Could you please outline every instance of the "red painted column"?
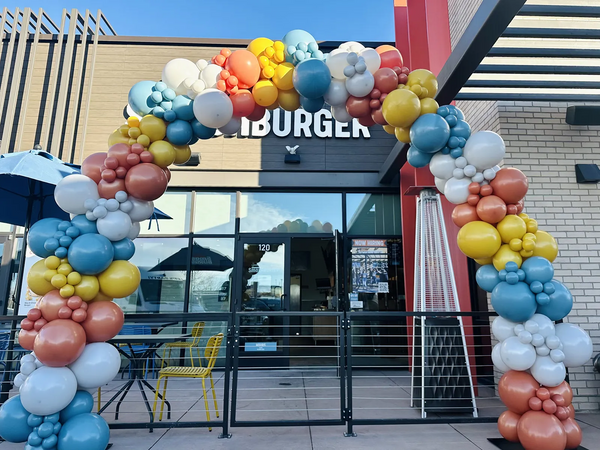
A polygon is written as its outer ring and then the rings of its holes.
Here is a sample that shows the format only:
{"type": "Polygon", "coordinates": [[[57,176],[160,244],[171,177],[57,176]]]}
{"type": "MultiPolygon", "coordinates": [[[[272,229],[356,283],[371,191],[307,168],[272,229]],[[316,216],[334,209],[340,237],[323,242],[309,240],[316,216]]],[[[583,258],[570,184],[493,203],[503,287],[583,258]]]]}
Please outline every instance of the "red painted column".
{"type": "Polygon", "coordinates": [[[396,47],[402,54],[404,66],[411,67],[411,58],[409,36],[409,30],[408,13],[407,0],[394,0],[395,37],[396,47]]]}

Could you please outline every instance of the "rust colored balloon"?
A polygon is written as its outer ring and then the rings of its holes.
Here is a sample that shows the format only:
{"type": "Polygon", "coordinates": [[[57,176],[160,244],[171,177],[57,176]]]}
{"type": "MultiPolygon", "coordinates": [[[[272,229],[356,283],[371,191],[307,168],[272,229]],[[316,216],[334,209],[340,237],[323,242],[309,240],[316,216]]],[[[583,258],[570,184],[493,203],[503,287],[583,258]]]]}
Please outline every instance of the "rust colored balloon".
{"type": "Polygon", "coordinates": [[[117,143],[110,147],[108,151],[108,156],[113,157],[118,160],[119,166],[126,168],[124,169],[129,169],[130,165],[127,161],[127,157],[130,153],[130,146],[126,144],[122,143],[117,143]]]}
{"type": "Polygon", "coordinates": [[[542,400],[537,397],[531,397],[529,400],[529,406],[532,410],[537,411],[541,411],[543,406],[543,404],[542,400]]]}
{"type": "Polygon", "coordinates": [[[259,79],[261,70],[258,60],[255,55],[249,51],[244,49],[240,49],[232,52],[227,59],[225,69],[237,78],[238,82],[237,86],[241,89],[248,89],[255,85],[259,79]]]}
{"type": "Polygon", "coordinates": [[[479,194],[481,189],[481,185],[480,187],[479,183],[473,182],[469,184],[468,189],[469,193],[472,194],[479,194]]]}
{"type": "Polygon", "coordinates": [[[508,168],[504,168],[497,172],[495,178],[490,183],[490,184],[494,190],[494,194],[503,199],[508,204],[515,204],[524,198],[528,189],[528,181],[526,176],[518,169],[510,167],[508,168]]]}
{"type": "Polygon", "coordinates": [[[565,407],[559,406],[557,407],[557,411],[555,414],[559,420],[563,421],[570,417],[568,409],[565,407]]]}
{"type": "Polygon", "coordinates": [[[105,168],[107,169],[114,170],[118,167],[119,167],[119,161],[113,156],[108,155],[104,163],[105,168]]]}
{"type": "Polygon", "coordinates": [[[563,381],[559,386],[547,388],[551,395],[561,395],[565,401],[564,405],[559,406],[567,406],[571,405],[573,398],[573,393],[572,389],[567,381],[563,381]]]}
{"type": "Polygon", "coordinates": [[[30,309],[27,314],[27,319],[32,320],[30,321],[35,321],[41,318],[42,316],[41,312],[37,307],[35,308],[30,309]]]}
{"type": "Polygon", "coordinates": [[[164,168],[163,170],[167,178],[167,181],[170,182],[171,178],[171,173],[169,169],[168,168],[164,168]]]}
{"type": "Polygon", "coordinates": [[[477,206],[477,214],[482,221],[492,224],[495,224],[499,222],[506,216],[507,210],[505,201],[494,195],[482,197],[477,206]]]}
{"type": "Polygon", "coordinates": [[[522,414],[529,411],[529,399],[535,396],[536,392],[540,387],[538,382],[530,374],[523,372],[511,370],[505,373],[500,380],[498,384],[498,390],[500,398],[509,410],[518,414],[522,414]]]}
{"type": "Polygon", "coordinates": [[[125,167],[119,166],[115,171],[116,177],[120,179],[124,179],[127,173],[127,169],[125,167]]]}
{"type": "Polygon", "coordinates": [[[453,221],[458,227],[462,227],[468,223],[479,220],[477,213],[476,208],[466,203],[464,203],[456,206],[453,211],[452,216],[453,221]]]}
{"type": "Polygon", "coordinates": [[[517,214],[519,214],[523,212],[524,208],[524,201],[523,199],[516,203],[517,210],[517,214]]]}
{"type": "Polygon", "coordinates": [[[554,414],[557,410],[557,405],[551,400],[544,400],[542,406],[544,411],[548,414],[554,414]]]}
{"type": "Polygon", "coordinates": [[[376,124],[383,125],[387,125],[387,123],[384,117],[383,116],[382,109],[381,107],[371,112],[371,117],[376,124]]]}
{"type": "Polygon", "coordinates": [[[266,108],[260,105],[256,104],[255,103],[254,109],[251,114],[247,116],[247,119],[251,121],[258,121],[262,119],[265,115],[266,111],[266,108]]]}
{"type": "Polygon", "coordinates": [[[481,189],[480,194],[483,196],[488,196],[493,194],[493,188],[489,185],[483,185],[485,186],[481,186],[481,189]]]}
{"type": "Polygon", "coordinates": [[[149,151],[145,150],[144,151],[140,153],[140,159],[142,163],[152,163],[154,158],[152,154],[149,151]]]}
{"type": "Polygon", "coordinates": [[[73,311],[72,310],[72,309],[67,306],[64,306],[59,309],[58,314],[59,319],[70,319],[73,311]]]}
{"type": "Polygon", "coordinates": [[[363,126],[368,127],[375,125],[375,123],[371,116],[372,115],[369,115],[365,116],[358,118],[358,122],[363,126]]]}
{"type": "Polygon", "coordinates": [[[567,440],[567,435],[561,422],[554,416],[541,411],[529,411],[522,415],[517,428],[519,441],[526,450],[564,450],[567,440]]]}
{"type": "Polygon", "coordinates": [[[36,331],[38,331],[45,326],[48,322],[46,319],[42,318],[36,320],[34,324],[33,329],[36,331]]]}
{"type": "Polygon", "coordinates": [[[149,163],[142,163],[133,167],[129,170],[125,179],[125,190],[132,196],[141,200],[152,201],[163,195],[166,190],[168,182],[167,176],[163,170],[157,165],[149,163]]]}
{"type": "Polygon", "coordinates": [[[103,342],[112,338],[118,334],[122,327],[124,322],[124,316],[123,312],[119,306],[112,302],[95,302],[89,305],[87,312],[87,317],[81,324],[86,333],[88,342],[103,342]]]}
{"type": "Polygon", "coordinates": [[[581,444],[582,440],[582,430],[574,419],[569,417],[561,422],[563,426],[567,437],[566,449],[575,449],[581,444]]]}
{"type": "Polygon", "coordinates": [[[72,314],[71,319],[76,322],[79,323],[84,322],[87,317],[87,312],[83,309],[78,309],[72,312],[72,314]]]}
{"type": "Polygon", "coordinates": [[[514,215],[518,214],[518,209],[516,205],[514,204],[511,204],[507,205],[507,215],[514,215]]]}
{"type": "Polygon", "coordinates": [[[49,292],[40,299],[38,306],[44,319],[50,322],[59,318],[59,312],[62,307],[66,307],[67,303],[67,299],[61,297],[58,290],[54,290],[49,292]]]}
{"type": "Polygon", "coordinates": [[[509,411],[504,411],[500,416],[498,420],[498,429],[501,435],[506,439],[511,442],[519,442],[517,428],[519,420],[522,416],[509,411]]]}
{"type": "Polygon", "coordinates": [[[475,207],[478,203],[480,198],[480,196],[476,194],[470,194],[467,199],[467,203],[471,206],[475,207]]]}
{"type": "Polygon", "coordinates": [[[346,108],[349,115],[355,118],[370,116],[371,112],[370,101],[370,97],[357,98],[359,97],[350,96],[347,100],[346,104],[346,108]]]}
{"type": "Polygon", "coordinates": [[[125,181],[117,177],[113,182],[109,183],[102,179],[98,186],[98,192],[100,197],[106,199],[110,199],[114,198],[116,193],[120,191],[125,191],[125,181]]]}
{"type": "Polygon", "coordinates": [[[28,318],[21,320],[21,329],[28,330],[32,330],[34,326],[34,321],[33,321],[28,318]]]}
{"type": "Polygon", "coordinates": [[[81,169],[82,174],[92,179],[97,183],[99,183],[101,179],[101,169],[108,154],[104,152],[98,152],[100,153],[95,153],[89,156],[84,160],[82,164],[81,169]]]}
{"type": "MultiPolygon", "coordinates": [[[[139,156],[144,150],[144,146],[142,144],[136,143],[131,146],[131,153],[136,154],[139,156]]],[[[128,162],[130,162],[129,159],[130,158],[128,155],[128,162]]],[[[131,164],[134,165],[136,164],[131,164]]]]}
{"type": "Polygon", "coordinates": [[[563,396],[558,394],[554,394],[553,396],[552,394],[551,400],[558,406],[565,406],[567,405],[565,400],[563,396]]]}
{"type": "Polygon", "coordinates": [[[398,76],[395,71],[391,68],[387,67],[382,67],[376,71],[373,75],[375,80],[375,89],[379,90],[382,93],[388,93],[394,90],[398,87],[398,76]]]}
{"type": "Polygon", "coordinates": [[[62,367],[72,363],[80,356],[84,349],[86,342],[86,334],[81,325],[71,320],[58,319],[50,322],[39,331],[34,343],[34,351],[38,359],[44,364],[51,367],[62,367]]]}
{"type": "Polygon", "coordinates": [[[571,404],[566,407],[569,417],[573,418],[574,420],[575,416],[575,410],[573,405],[571,404]]]}
{"type": "Polygon", "coordinates": [[[80,308],[83,303],[83,300],[78,296],[73,296],[68,299],[67,304],[68,307],[73,310],[80,308]]]}
{"type": "Polygon", "coordinates": [[[27,350],[33,351],[35,339],[38,335],[38,331],[21,329],[18,336],[19,345],[27,350]]]}
{"type": "Polygon", "coordinates": [[[543,401],[550,399],[551,395],[550,391],[546,388],[545,387],[541,387],[536,393],[536,396],[542,400],[543,401]]]}
{"type": "Polygon", "coordinates": [[[233,115],[236,117],[246,117],[253,113],[256,103],[253,96],[251,92],[247,90],[240,90],[235,94],[229,97],[233,105],[233,115]]]}
{"type": "Polygon", "coordinates": [[[107,182],[108,183],[112,183],[116,178],[116,174],[115,170],[111,169],[104,169],[101,174],[101,181],[103,180],[107,182]]]}

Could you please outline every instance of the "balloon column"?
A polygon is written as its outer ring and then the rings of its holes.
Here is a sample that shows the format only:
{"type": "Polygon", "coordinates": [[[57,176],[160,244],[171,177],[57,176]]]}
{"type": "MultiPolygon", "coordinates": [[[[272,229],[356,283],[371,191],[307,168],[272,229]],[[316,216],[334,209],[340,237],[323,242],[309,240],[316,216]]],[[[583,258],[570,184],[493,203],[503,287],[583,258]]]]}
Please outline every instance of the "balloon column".
{"type": "MultiPolygon", "coordinates": [[[[508,408],[498,422],[500,432],[507,440],[521,443],[526,450],[560,450],[577,448],[581,441],[581,431],[574,419],[571,388],[565,380],[567,368],[584,365],[592,357],[592,343],[588,334],[576,325],[568,323],[554,323],[565,318],[573,308],[573,298],[568,288],[554,277],[553,262],[558,254],[557,242],[549,233],[539,229],[537,221],[524,213],[524,199],[528,189],[528,179],[519,169],[501,166],[505,153],[505,144],[500,136],[490,131],[472,133],[461,110],[453,106],[443,106],[416,118],[416,100],[413,113],[407,116],[394,110],[394,120],[386,116],[385,103],[394,92],[406,96],[406,91],[396,90],[384,100],[384,114],[390,124],[400,128],[403,123],[413,122],[408,133],[395,131],[399,140],[411,143],[408,153],[408,162],[416,168],[428,166],[439,190],[455,207],[451,218],[460,229],[456,238],[463,253],[481,265],[476,274],[477,284],[491,295],[491,305],[499,315],[492,324],[492,333],[499,342],[493,349],[492,357],[495,368],[504,374],[499,383],[500,398],[508,408]]],[[[419,84],[427,89],[428,76],[419,84]]]]}

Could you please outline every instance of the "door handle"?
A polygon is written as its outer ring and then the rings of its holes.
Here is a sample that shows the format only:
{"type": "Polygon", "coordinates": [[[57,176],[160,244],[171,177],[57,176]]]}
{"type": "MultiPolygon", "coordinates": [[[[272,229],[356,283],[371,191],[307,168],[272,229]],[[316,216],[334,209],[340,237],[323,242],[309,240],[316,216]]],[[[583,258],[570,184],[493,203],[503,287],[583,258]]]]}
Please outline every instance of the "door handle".
{"type": "Polygon", "coordinates": [[[284,300],[287,295],[288,294],[282,294],[280,297],[281,307],[281,311],[285,311],[288,309],[286,309],[284,304],[284,300]]]}

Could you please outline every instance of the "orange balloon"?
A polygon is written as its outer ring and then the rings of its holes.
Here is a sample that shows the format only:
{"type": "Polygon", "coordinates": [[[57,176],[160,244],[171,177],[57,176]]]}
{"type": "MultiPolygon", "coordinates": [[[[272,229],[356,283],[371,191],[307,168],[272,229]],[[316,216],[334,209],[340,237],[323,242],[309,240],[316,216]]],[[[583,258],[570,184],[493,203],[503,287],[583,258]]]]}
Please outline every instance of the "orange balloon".
{"type": "Polygon", "coordinates": [[[124,322],[124,316],[123,312],[119,306],[112,302],[101,301],[90,303],[87,312],[87,319],[81,323],[87,335],[87,341],[91,343],[94,342],[103,342],[112,338],[118,334],[122,327],[124,322]]]}
{"type": "Polygon", "coordinates": [[[573,397],[573,393],[572,389],[569,384],[564,380],[561,384],[555,387],[551,387],[547,388],[551,396],[556,395],[560,395],[564,398],[565,402],[565,406],[571,405],[573,397]]]}
{"type": "Polygon", "coordinates": [[[82,174],[92,179],[97,183],[99,183],[101,179],[101,169],[108,154],[104,152],[94,153],[87,157],[82,163],[81,170],[82,174]]]}
{"type": "Polygon", "coordinates": [[[575,417],[575,410],[573,405],[571,404],[566,407],[568,412],[569,416],[570,417],[574,419],[575,417]]]}
{"type": "Polygon", "coordinates": [[[569,417],[561,422],[564,428],[567,438],[566,449],[575,449],[581,444],[582,440],[582,431],[577,423],[574,418],[569,417]]]}
{"type": "Polygon", "coordinates": [[[528,411],[521,417],[517,428],[519,441],[526,450],[564,450],[567,442],[567,435],[561,422],[553,415],[548,414],[542,411],[528,411]]]}
{"type": "Polygon", "coordinates": [[[476,208],[472,206],[467,203],[463,203],[456,206],[453,211],[452,216],[453,221],[458,227],[462,227],[468,223],[479,220],[476,208]]]}
{"type": "Polygon", "coordinates": [[[495,178],[490,183],[493,189],[494,194],[504,200],[506,204],[515,204],[524,198],[528,190],[528,181],[526,176],[519,169],[508,167],[509,168],[504,168],[497,172],[495,178]]]}
{"type": "Polygon", "coordinates": [[[233,115],[236,117],[246,117],[253,113],[256,103],[253,96],[251,92],[247,90],[240,90],[235,94],[230,96],[230,99],[233,105],[233,115]]]}
{"type": "Polygon", "coordinates": [[[255,55],[248,51],[241,49],[233,52],[227,59],[225,69],[227,70],[238,79],[238,87],[241,89],[248,89],[255,85],[259,79],[261,70],[258,60],[255,55]]]}
{"type": "Polygon", "coordinates": [[[533,376],[525,372],[511,370],[505,373],[500,380],[498,384],[498,391],[501,400],[509,410],[517,414],[523,414],[529,410],[529,399],[535,395],[540,386],[533,376]]]}
{"type": "Polygon", "coordinates": [[[489,195],[480,199],[477,205],[477,214],[482,221],[492,224],[496,224],[502,220],[506,216],[507,208],[505,202],[500,198],[494,195],[489,195]]]}
{"type": "Polygon", "coordinates": [[[126,191],[125,184],[125,179],[116,178],[114,181],[109,183],[102,179],[98,184],[98,192],[100,197],[106,199],[111,199],[115,198],[116,193],[120,191],[126,191]]]}
{"type": "Polygon", "coordinates": [[[518,423],[521,415],[514,413],[510,411],[504,411],[500,416],[498,420],[498,428],[501,435],[506,439],[511,442],[519,442],[517,430],[518,423]]]}
{"type": "Polygon", "coordinates": [[[51,367],[62,367],[72,363],[79,357],[85,348],[86,340],[86,334],[81,325],[69,319],[58,319],[46,324],[39,332],[34,343],[34,351],[38,359],[44,364],[51,367]]]}
{"type": "Polygon", "coordinates": [[[35,339],[38,335],[38,331],[34,330],[29,330],[21,329],[18,336],[19,345],[27,350],[33,351],[35,339]]]}
{"type": "Polygon", "coordinates": [[[66,307],[68,299],[64,298],[60,295],[59,290],[54,290],[49,292],[41,298],[37,306],[41,312],[43,317],[49,322],[54,320],[59,319],[59,312],[62,307],[66,307]]]}
{"type": "Polygon", "coordinates": [[[380,67],[383,68],[387,67],[390,68],[399,67],[400,69],[403,65],[403,59],[401,54],[399,50],[394,47],[390,45],[382,45],[378,47],[377,46],[376,51],[379,55],[381,59],[381,63],[380,67]]]}

